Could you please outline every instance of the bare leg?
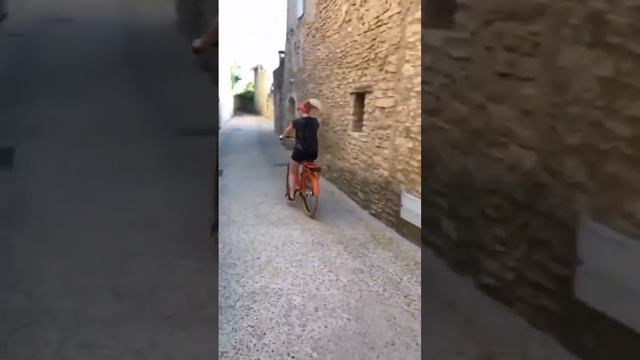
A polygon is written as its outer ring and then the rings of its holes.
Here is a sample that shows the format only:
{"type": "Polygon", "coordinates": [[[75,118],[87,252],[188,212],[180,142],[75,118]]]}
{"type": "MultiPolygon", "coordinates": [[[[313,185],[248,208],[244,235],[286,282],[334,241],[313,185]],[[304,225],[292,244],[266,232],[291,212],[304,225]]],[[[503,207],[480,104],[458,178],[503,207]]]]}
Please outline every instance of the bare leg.
{"type": "Polygon", "coordinates": [[[294,197],[294,192],[297,187],[297,183],[299,163],[291,159],[290,158],[289,165],[289,195],[292,200],[294,197]]]}

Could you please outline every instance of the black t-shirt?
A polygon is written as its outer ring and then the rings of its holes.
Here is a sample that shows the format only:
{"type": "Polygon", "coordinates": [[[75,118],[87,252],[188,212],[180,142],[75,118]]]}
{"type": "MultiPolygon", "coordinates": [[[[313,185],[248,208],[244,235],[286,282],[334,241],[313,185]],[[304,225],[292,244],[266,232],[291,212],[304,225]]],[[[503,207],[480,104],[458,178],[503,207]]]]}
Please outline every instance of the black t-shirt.
{"type": "Polygon", "coordinates": [[[319,127],[319,123],[315,117],[305,117],[293,120],[292,125],[296,132],[296,137],[295,148],[309,154],[318,154],[318,137],[317,135],[319,127]]]}

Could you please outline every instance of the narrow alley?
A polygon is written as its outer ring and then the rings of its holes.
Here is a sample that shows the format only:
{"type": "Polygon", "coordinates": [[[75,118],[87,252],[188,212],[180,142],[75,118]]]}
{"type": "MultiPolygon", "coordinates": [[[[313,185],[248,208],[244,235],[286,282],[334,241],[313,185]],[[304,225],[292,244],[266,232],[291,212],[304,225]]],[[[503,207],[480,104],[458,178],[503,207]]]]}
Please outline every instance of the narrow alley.
{"type": "Polygon", "coordinates": [[[215,128],[215,88],[194,65],[188,42],[180,38],[174,26],[174,1],[54,1],[32,0],[11,2],[10,17],[0,26],[0,147],[14,147],[13,166],[0,167],[0,360],[215,359],[217,317],[215,279],[217,267],[213,260],[209,232],[211,217],[211,161],[215,148],[214,138],[183,136],[193,128],[215,128]]]}
{"type": "Polygon", "coordinates": [[[325,179],[321,179],[320,209],[316,220],[309,220],[298,205],[289,204],[284,197],[285,165],[289,156],[273,132],[273,122],[254,116],[234,117],[222,127],[220,138],[222,176],[220,182],[219,323],[220,359],[419,359],[422,346],[428,359],[518,359],[561,360],[574,358],[555,342],[531,327],[507,309],[480,293],[469,280],[453,274],[431,253],[421,260],[420,249],[371,217],[325,179]],[[425,262],[422,274],[426,292],[421,295],[421,262],[425,262]],[[425,316],[427,327],[420,329],[421,312],[425,316]],[[421,330],[425,337],[421,343],[421,330]]]}

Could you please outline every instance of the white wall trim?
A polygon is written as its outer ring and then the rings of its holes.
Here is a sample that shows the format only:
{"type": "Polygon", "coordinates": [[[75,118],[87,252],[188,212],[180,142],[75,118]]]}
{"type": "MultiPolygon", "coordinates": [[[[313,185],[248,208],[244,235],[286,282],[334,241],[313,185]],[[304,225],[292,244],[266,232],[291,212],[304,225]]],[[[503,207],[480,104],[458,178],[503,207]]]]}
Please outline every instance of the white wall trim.
{"type": "Polygon", "coordinates": [[[303,17],[305,12],[305,0],[295,0],[296,8],[296,18],[299,19],[303,17]]]}
{"type": "Polygon", "coordinates": [[[582,216],[579,222],[577,245],[580,264],[576,270],[575,289],[576,297],[620,322],[640,333],[640,240],[629,237],[591,219],[587,216],[582,216]]]}
{"type": "Polygon", "coordinates": [[[421,198],[415,196],[403,191],[401,195],[401,204],[400,217],[411,223],[421,229],[421,198]]]}

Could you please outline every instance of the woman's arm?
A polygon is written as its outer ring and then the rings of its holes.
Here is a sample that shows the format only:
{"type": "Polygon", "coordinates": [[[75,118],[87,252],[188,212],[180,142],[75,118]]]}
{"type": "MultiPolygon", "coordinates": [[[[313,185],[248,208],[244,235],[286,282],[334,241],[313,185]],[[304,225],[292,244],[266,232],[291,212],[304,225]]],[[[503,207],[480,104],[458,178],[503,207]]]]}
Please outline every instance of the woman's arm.
{"type": "Polygon", "coordinates": [[[202,37],[193,41],[192,46],[193,52],[196,54],[200,54],[204,52],[218,43],[218,18],[216,17],[212,26],[206,34],[202,37]]]}
{"type": "Polygon", "coordinates": [[[218,19],[217,16],[209,31],[205,36],[203,40],[204,45],[208,48],[212,47],[218,43],[218,19]]]}
{"type": "Polygon", "coordinates": [[[294,131],[293,125],[291,124],[284,132],[279,138],[282,139],[291,135],[294,131]]]}

